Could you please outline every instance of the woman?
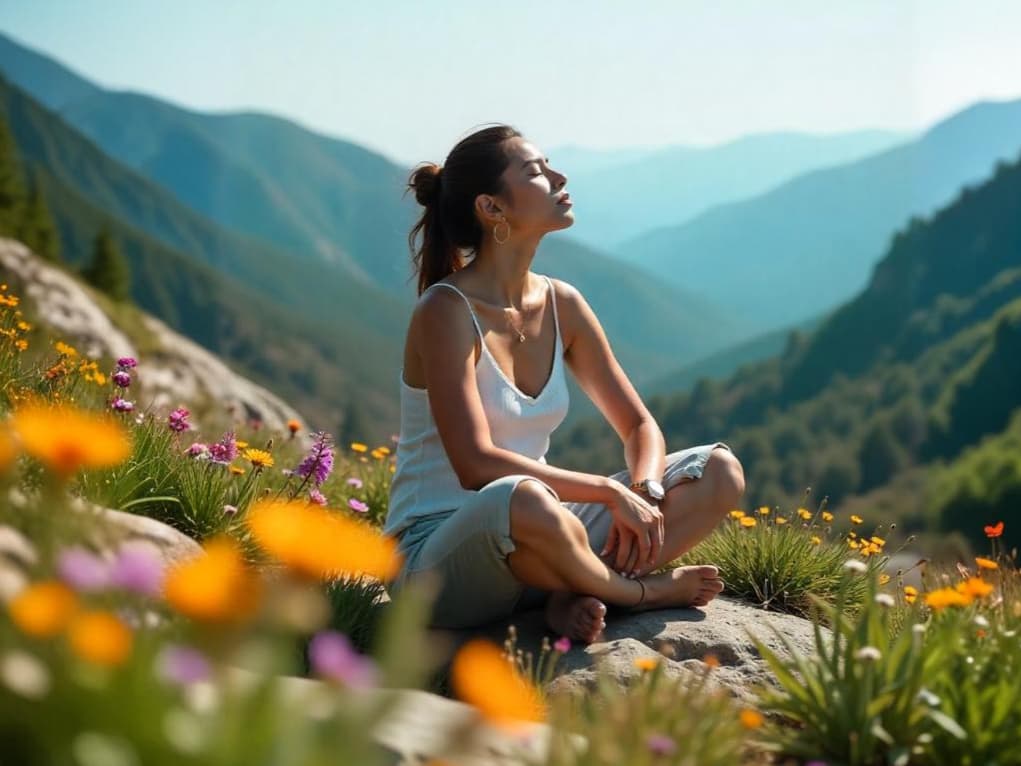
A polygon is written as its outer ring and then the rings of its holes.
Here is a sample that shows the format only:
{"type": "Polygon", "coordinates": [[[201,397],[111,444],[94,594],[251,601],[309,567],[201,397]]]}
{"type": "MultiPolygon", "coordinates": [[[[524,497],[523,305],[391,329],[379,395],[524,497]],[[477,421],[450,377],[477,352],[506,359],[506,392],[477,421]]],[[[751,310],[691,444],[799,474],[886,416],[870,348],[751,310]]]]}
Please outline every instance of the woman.
{"type": "Polygon", "coordinates": [[[574,223],[564,175],[554,170],[539,149],[510,126],[496,125],[471,134],[455,145],[442,168],[430,163],[414,169],[408,184],[425,210],[408,237],[418,272],[418,301],[410,321],[400,379],[402,418],[385,532],[398,538],[405,561],[393,589],[417,576],[438,577],[440,588],[433,610],[432,625],[451,628],[476,626],[543,603],[549,628],[578,641],[591,642],[600,637],[608,604],[631,609],[705,605],[724,588],[715,566],[687,566],[652,575],[710,532],[745,491],[741,466],[726,444],[717,442],[666,454],[663,435],[614,357],[598,321],[582,295],[568,283],[529,271],[541,237],[574,223]],[[609,477],[557,468],[545,462],[550,433],[564,420],[568,405],[564,363],[622,438],[627,468],[609,477]]]}

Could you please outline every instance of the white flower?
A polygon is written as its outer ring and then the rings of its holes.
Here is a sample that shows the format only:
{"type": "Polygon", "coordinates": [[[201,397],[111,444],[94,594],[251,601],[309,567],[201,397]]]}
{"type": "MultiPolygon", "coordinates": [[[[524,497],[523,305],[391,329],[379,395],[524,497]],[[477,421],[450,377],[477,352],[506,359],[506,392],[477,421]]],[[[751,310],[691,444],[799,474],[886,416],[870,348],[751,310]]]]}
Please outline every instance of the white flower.
{"type": "Polygon", "coordinates": [[[878,661],[882,655],[878,648],[871,646],[864,646],[855,653],[855,658],[862,661],[878,661]]]}
{"type": "Polygon", "coordinates": [[[917,623],[912,626],[913,633],[917,636],[920,636],[925,633],[926,629],[925,624],[921,623],[917,623]]]}
{"type": "Polygon", "coordinates": [[[6,652],[0,661],[0,680],[9,690],[26,698],[33,699],[38,699],[46,695],[50,688],[50,673],[44,664],[29,653],[18,650],[13,650],[6,652]]]}
{"type": "Polygon", "coordinates": [[[843,563],[844,568],[850,571],[858,573],[863,573],[867,571],[867,565],[864,563],[856,559],[850,559],[843,563]]]}
{"type": "Polygon", "coordinates": [[[917,698],[925,704],[931,707],[937,707],[940,705],[941,701],[939,697],[927,689],[921,688],[917,694],[917,698]]]}
{"type": "Polygon", "coordinates": [[[975,625],[981,628],[989,628],[989,621],[982,615],[980,614],[975,616],[973,621],[975,625]]]}
{"type": "Polygon", "coordinates": [[[875,602],[883,606],[888,607],[892,607],[895,603],[894,599],[891,595],[884,593],[880,593],[875,596],[875,602]]]}

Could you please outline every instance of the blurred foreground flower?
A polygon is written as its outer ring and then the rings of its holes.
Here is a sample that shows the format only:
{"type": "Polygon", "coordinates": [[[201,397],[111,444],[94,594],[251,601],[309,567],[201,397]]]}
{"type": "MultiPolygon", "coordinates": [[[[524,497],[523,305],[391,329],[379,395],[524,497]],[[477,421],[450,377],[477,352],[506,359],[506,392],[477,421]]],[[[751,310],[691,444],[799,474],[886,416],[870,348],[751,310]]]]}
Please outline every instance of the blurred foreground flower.
{"type": "Polygon", "coordinates": [[[366,689],[376,687],[378,680],[378,671],[373,660],[358,653],[345,635],[336,631],[326,630],[314,636],[309,645],[309,660],[311,668],[315,674],[331,680],[338,681],[351,688],[366,689]]]}
{"type": "Polygon", "coordinates": [[[40,638],[52,637],[63,631],[78,607],[78,601],[74,592],[64,584],[54,581],[43,581],[28,586],[19,593],[9,602],[8,607],[13,622],[26,634],[40,638]]]}
{"type": "Polygon", "coordinates": [[[97,611],[80,614],[74,619],[69,628],[69,638],[72,649],[79,657],[95,664],[107,666],[121,665],[131,653],[133,638],[131,631],[119,618],[109,612],[97,611]]]}
{"type": "Polygon", "coordinates": [[[390,581],[399,571],[401,560],[395,541],[372,527],[323,508],[299,501],[263,500],[254,504],[248,513],[247,522],[255,540],[263,550],[298,573],[314,578],[329,579],[344,575],[367,575],[390,581]]]}
{"type": "Polygon", "coordinates": [[[61,478],[68,478],[82,468],[106,468],[120,464],[130,455],[131,444],[126,430],[108,417],[62,405],[54,406],[32,404],[15,411],[12,423],[25,452],[41,461],[61,478]]]}
{"type": "Polygon", "coordinates": [[[456,654],[451,669],[451,678],[454,690],[459,698],[477,708],[485,719],[501,727],[514,728],[525,722],[540,722],[546,719],[545,705],[537,689],[519,673],[496,645],[484,639],[473,639],[464,645],[456,654]]]}
{"type": "Polygon", "coordinates": [[[261,582],[243,561],[238,545],[228,538],[216,538],[205,545],[202,554],[171,568],[167,573],[164,585],[165,599],[179,612],[193,619],[212,622],[242,621],[253,615],[259,605],[261,594],[261,582]]]}

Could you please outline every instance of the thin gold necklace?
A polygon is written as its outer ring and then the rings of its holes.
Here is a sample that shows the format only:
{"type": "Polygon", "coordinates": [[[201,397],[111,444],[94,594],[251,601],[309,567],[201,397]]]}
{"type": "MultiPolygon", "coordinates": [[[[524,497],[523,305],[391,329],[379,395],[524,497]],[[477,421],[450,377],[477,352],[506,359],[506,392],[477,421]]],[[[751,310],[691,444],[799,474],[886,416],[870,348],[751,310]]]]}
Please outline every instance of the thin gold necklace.
{"type": "Polygon", "coordinates": [[[525,342],[526,337],[522,331],[524,324],[522,322],[522,329],[515,328],[513,324],[510,322],[510,318],[508,314],[508,323],[518,336],[518,342],[525,342]]]}

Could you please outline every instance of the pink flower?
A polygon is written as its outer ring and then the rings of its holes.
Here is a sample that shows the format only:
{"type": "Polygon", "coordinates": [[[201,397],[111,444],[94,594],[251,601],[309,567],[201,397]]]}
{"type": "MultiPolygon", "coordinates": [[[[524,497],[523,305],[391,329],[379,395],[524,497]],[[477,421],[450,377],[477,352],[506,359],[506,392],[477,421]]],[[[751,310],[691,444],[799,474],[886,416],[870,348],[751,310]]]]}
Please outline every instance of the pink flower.
{"type": "Polygon", "coordinates": [[[646,742],[649,751],[656,755],[670,755],[676,752],[677,746],[676,741],[667,735],[659,734],[652,734],[647,737],[646,742]]]}
{"type": "Polygon", "coordinates": [[[191,425],[187,420],[190,415],[189,410],[183,407],[178,407],[171,412],[168,417],[168,427],[173,431],[178,433],[192,429],[191,425]]]}
{"type": "Polygon", "coordinates": [[[378,671],[373,660],[356,652],[346,636],[336,631],[326,630],[315,635],[310,642],[308,651],[311,669],[319,676],[338,681],[351,688],[367,689],[376,686],[378,679],[378,671]]]}
{"type": "Polygon", "coordinates": [[[327,499],[320,490],[314,488],[309,491],[309,502],[322,506],[327,506],[327,499]]]}
{"type": "Polygon", "coordinates": [[[134,358],[130,357],[122,357],[117,360],[117,367],[124,369],[129,369],[137,367],[137,362],[134,358]]]}
{"type": "Polygon", "coordinates": [[[363,487],[363,483],[361,479],[356,477],[351,477],[346,480],[346,483],[360,489],[363,487]]]}
{"type": "Polygon", "coordinates": [[[99,556],[79,546],[63,549],[58,555],[56,568],[61,578],[69,585],[78,591],[99,591],[105,589],[109,584],[110,576],[108,563],[99,556]]]}
{"type": "Polygon", "coordinates": [[[351,498],[348,502],[349,507],[358,512],[363,513],[367,512],[369,510],[369,506],[355,498],[351,498]]]}
{"type": "Polygon", "coordinates": [[[123,370],[118,370],[113,373],[111,377],[114,384],[121,388],[128,388],[131,383],[131,378],[130,374],[123,370]]]}
{"type": "Polygon", "coordinates": [[[563,654],[568,652],[571,647],[571,643],[568,637],[564,636],[555,642],[553,646],[555,650],[563,654]]]}
{"type": "Polygon", "coordinates": [[[211,666],[206,656],[196,649],[182,645],[167,644],[160,653],[157,662],[159,675],[166,680],[177,685],[188,685],[207,679],[211,672],[211,666]]]}
{"type": "Polygon", "coordinates": [[[112,409],[119,412],[131,412],[134,408],[134,404],[120,397],[116,397],[111,404],[112,409]]]}
{"type": "Polygon", "coordinates": [[[164,574],[164,563],[152,544],[137,541],[123,544],[119,549],[117,557],[113,563],[110,575],[111,584],[122,589],[150,597],[158,596],[162,589],[164,574]]]}

